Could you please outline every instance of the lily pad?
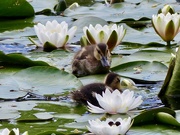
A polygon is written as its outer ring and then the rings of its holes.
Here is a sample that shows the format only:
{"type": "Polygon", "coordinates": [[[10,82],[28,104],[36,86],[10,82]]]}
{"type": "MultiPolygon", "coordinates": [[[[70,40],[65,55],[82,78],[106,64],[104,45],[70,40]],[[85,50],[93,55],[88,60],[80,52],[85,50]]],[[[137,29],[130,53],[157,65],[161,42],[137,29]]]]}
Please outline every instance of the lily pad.
{"type": "Polygon", "coordinates": [[[168,68],[163,64],[159,62],[155,61],[151,62],[147,61],[133,61],[135,62],[130,62],[118,65],[118,66],[111,68],[111,70],[121,75],[122,76],[134,79],[137,79],[147,81],[163,81],[165,78],[167,71],[168,68]]]}
{"type": "Polygon", "coordinates": [[[180,127],[180,123],[171,115],[167,113],[163,112],[160,112],[156,114],[156,118],[158,122],[169,125],[177,126],[180,127]]]}
{"type": "Polygon", "coordinates": [[[21,70],[18,72],[12,75],[5,75],[1,76],[0,81],[1,86],[0,87],[0,92],[3,92],[0,97],[2,98],[11,99],[15,99],[19,97],[23,96],[29,91],[33,92],[40,95],[50,95],[54,94],[59,95],[65,92],[73,90],[78,89],[82,84],[75,76],[66,72],[53,67],[41,66],[37,66],[33,67],[21,70]]]}
{"type": "Polygon", "coordinates": [[[134,121],[133,126],[137,125],[141,125],[148,124],[157,123],[156,118],[157,114],[160,112],[166,113],[172,116],[173,117],[175,116],[175,112],[172,110],[168,108],[164,107],[160,108],[157,108],[149,110],[147,110],[138,115],[134,117],[134,121]]]}
{"type": "MultiPolygon", "coordinates": [[[[143,18],[151,19],[151,18],[153,14],[157,14],[158,10],[164,6],[165,2],[162,4],[158,2],[154,1],[143,0],[137,4],[136,3],[132,4],[133,3],[123,2],[110,5],[112,6],[107,7],[105,4],[101,3],[96,3],[93,5],[89,7],[81,6],[73,10],[66,9],[64,13],[66,17],[67,16],[72,17],[76,19],[79,19],[84,16],[94,16],[99,17],[107,21],[115,22],[119,22],[126,19],[130,19],[139,20],[143,18]],[[132,10],[129,10],[130,9],[132,10]]],[[[180,9],[178,8],[180,7],[176,6],[177,9],[180,9]]],[[[174,5],[176,5],[175,3],[174,5]]]]}
{"type": "Polygon", "coordinates": [[[56,4],[58,4],[58,0],[49,0],[45,1],[37,0],[33,0],[28,2],[34,7],[35,12],[37,12],[47,9],[51,9],[49,10],[53,11],[56,4]]]}
{"type": "Polygon", "coordinates": [[[1,6],[0,11],[0,17],[11,18],[11,19],[14,18],[21,18],[30,17],[34,16],[34,10],[32,6],[25,0],[1,0],[0,3],[1,6]]]}
{"type": "Polygon", "coordinates": [[[26,57],[25,57],[21,54],[16,53],[8,54],[4,54],[1,50],[0,52],[0,59],[1,65],[14,65],[18,66],[17,65],[25,67],[34,66],[48,66],[48,64],[42,61],[33,61],[29,59],[26,57]]]}
{"type": "Polygon", "coordinates": [[[121,58],[117,56],[114,56],[113,59],[111,66],[112,67],[114,67],[121,64],[129,62],[138,61],[147,61],[151,62],[154,61],[158,61],[166,65],[167,67],[169,64],[169,62],[171,58],[171,54],[169,52],[154,50],[142,50],[138,51],[128,56],[124,56],[121,58]]]}

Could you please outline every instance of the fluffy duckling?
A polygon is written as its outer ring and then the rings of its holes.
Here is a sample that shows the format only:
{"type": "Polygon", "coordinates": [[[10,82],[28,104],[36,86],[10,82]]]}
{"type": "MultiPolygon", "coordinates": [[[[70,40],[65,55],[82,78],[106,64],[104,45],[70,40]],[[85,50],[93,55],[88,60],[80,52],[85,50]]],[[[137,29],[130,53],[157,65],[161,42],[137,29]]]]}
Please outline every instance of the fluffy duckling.
{"type": "Polygon", "coordinates": [[[84,76],[92,74],[108,73],[110,68],[111,61],[111,57],[110,52],[107,45],[103,43],[100,43],[96,45],[89,45],[85,47],[84,47],[78,52],[77,53],[74,57],[72,64],[72,73],[77,76],[84,76]]]}
{"type": "Polygon", "coordinates": [[[112,91],[116,89],[120,90],[121,92],[120,76],[118,74],[114,73],[113,74],[112,72],[107,74],[104,80],[104,83],[92,83],[84,86],[79,90],[72,92],[72,99],[78,103],[83,103],[81,104],[87,105],[87,101],[96,106],[99,106],[99,104],[96,98],[95,97],[95,93],[102,95],[102,91],[103,93],[107,87],[108,88],[112,91]]]}

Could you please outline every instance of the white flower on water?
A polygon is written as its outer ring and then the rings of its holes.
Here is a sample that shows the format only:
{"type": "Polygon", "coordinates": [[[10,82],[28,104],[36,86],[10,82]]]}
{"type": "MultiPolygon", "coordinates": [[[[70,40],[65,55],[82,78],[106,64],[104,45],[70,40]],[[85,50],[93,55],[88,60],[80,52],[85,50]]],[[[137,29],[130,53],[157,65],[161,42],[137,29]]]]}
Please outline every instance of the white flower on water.
{"type": "Polygon", "coordinates": [[[115,121],[109,118],[105,120],[107,121],[100,121],[99,119],[93,120],[89,120],[88,123],[89,121],[89,126],[87,126],[88,130],[96,135],[120,135],[118,134],[122,135],[126,134],[126,133],[130,128],[133,122],[132,121],[130,117],[128,118],[123,119],[119,118],[115,121]]]}
{"type": "Polygon", "coordinates": [[[157,15],[153,15],[152,18],[152,23],[154,28],[156,32],[164,41],[168,42],[172,41],[177,34],[178,34],[180,25],[180,15],[176,14],[178,13],[172,14],[168,13],[165,15],[162,13],[161,13],[157,15]]]}
{"type": "MultiPolygon", "coordinates": [[[[20,135],[19,129],[17,128],[13,128],[11,131],[7,128],[6,128],[1,131],[3,132],[0,132],[0,135],[10,135],[11,134],[16,135],[20,135]]],[[[28,132],[27,131],[22,134],[23,135],[28,135],[28,132]]]]}
{"type": "Polygon", "coordinates": [[[34,26],[35,32],[36,33],[38,38],[40,42],[41,43],[37,46],[44,46],[45,43],[48,42],[52,44],[56,47],[58,48],[60,47],[64,47],[67,43],[69,41],[72,39],[77,29],[77,28],[78,27],[74,26],[69,29],[68,28],[68,24],[64,21],[60,23],[59,23],[55,20],[51,21],[53,22],[47,21],[46,25],[44,25],[40,23],[38,23],[38,24],[34,26]]]}
{"type": "Polygon", "coordinates": [[[143,102],[142,100],[142,96],[138,96],[136,99],[134,96],[134,92],[127,89],[123,91],[123,93],[122,94],[119,90],[115,90],[112,92],[108,89],[106,89],[105,92],[102,93],[102,97],[100,94],[96,94],[95,92],[95,96],[101,107],[102,108],[92,105],[92,104],[88,102],[88,110],[93,113],[107,113],[112,114],[123,113],[127,113],[127,112],[136,108],[143,102]]]}
{"type": "Polygon", "coordinates": [[[115,24],[114,24],[111,26],[106,25],[102,26],[100,24],[96,24],[94,28],[94,26],[90,24],[88,28],[86,25],[83,29],[84,35],[81,39],[81,42],[82,40],[84,44],[86,41],[84,40],[86,40],[91,44],[106,43],[108,46],[110,51],[112,51],[114,48],[115,47],[120,44],[120,43],[124,37],[126,32],[126,31],[123,27],[123,25],[119,26],[115,24]]]}

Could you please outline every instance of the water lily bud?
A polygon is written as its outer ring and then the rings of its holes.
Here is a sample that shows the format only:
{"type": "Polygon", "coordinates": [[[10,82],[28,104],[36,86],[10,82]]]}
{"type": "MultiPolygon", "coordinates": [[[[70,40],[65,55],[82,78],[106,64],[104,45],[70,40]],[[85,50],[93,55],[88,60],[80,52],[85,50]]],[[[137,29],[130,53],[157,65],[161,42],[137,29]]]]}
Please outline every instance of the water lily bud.
{"type": "Polygon", "coordinates": [[[152,18],[152,23],[155,30],[158,35],[165,41],[170,44],[170,40],[171,42],[178,33],[179,33],[180,23],[180,15],[176,14],[178,13],[172,14],[168,13],[165,15],[162,13],[161,13],[157,15],[153,15],[152,18]]]}
{"type": "Polygon", "coordinates": [[[106,26],[108,25],[101,26],[100,24],[96,24],[95,27],[90,24],[88,28],[86,25],[83,29],[84,35],[83,39],[85,37],[90,44],[106,43],[107,44],[110,51],[111,51],[118,45],[119,45],[123,38],[124,38],[126,31],[121,24],[121,26],[119,26],[115,24],[114,24],[111,26],[106,26]]]}
{"type": "Polygon", "coordinates": [[[158,11],[158,14],[163,13],[165,16],[167,13],[174,14],[175,12],[175,11],[173,7],[169,5],[165,5],[163,8],[158,11]]]}

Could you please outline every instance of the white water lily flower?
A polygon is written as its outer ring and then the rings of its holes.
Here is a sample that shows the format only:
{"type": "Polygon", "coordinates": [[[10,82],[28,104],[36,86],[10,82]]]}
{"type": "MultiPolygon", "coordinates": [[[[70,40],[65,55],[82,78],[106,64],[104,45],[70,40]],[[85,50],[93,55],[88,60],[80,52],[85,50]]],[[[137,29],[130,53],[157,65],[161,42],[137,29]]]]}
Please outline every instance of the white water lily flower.
{"type": "MultiPolygon", "coordinates": [[[[0,134],[1,135],[7,135],[12,134],[13,131],[15,135],[20,135],[19,129],[17,128],[13,128],[11,131],[7,128],[3,129],[3,130],[0,134]]],[[[28,132],[27,131],[22,134],[23,135],[28,135],[28,132]]]]}
{"type": "Polygon", "coordinates": [[[60,23],[59,23],[55,20],[51,21],[53,22],[47,21],[46,25],[40,24],[42,23],[38,23],[38,24],[34,26],[35,32],[36,33],[41,44],[37,45],[39,46],[43,46],[46,42],[48,42],[52,44],[56,47],[58,48],[60,47],[64,47],[67,43],[69,41],[72,39],[77,29],[77,27],[75,26],[71,27],[73,28],[68,29],[68,24],[64,21],[60,23]]]}
{"type": "Polygon", "coordinates": [[[112,92],[108,89],[106,89],[105,92],[102,93],[102,97],[100,94],[96,94],[95,92],[95,96],[99,104],[102,108],[95,106],[88,102],[88,110],[93,113],[107,113],[112,114],[123,113],[127,113],[127,112],[136,108],[143,102],[142,100],[142,96],[138,96],[136,99],[134,96],[134,92],[127,89],[123,91],[123,93],[122,94],[119,90],[115,90],[112,92]]]}
{"type": "Polygon", "coordinates": [[[93,25],[90,24],[88,28],[86,25],[83,29],[84,35],[82,38],[82,40],[86,40],[91,44],[106,43],[108,46],[110,51],[112,51],[114,48],[115,47],[120,44],[120,43],[125,35],[126,31],[121,24],[121,26],[119,26],[115,24],[114,24],[111,26],[106,25],[102,26],[100,24],[96,24],[94,28],[93,25]]]}
{"type": "Polygon", "coordinates": [[[101,121],[98,119],[94,120],[90,120],[88,121],[90,125],[91,126],[87,126],[88,130],[96,135],[120,135],[118,134],[122,135],[126,134],[126,133],[130,128],[133,122],[132,122],[130,117],[123,119],[119,118],[115,121],[109,118],[105,120],[107,121],[101,121]]]}
{"type": "Polygon", "coordinates": [[[170,45],[170,41],[172,41],[177,34],[178,34],[180,25],[180,15],[176,14],[178,13],[172,14],[168,13],[165,15],[162,13],[161,13],[157,15],[153,15],[152,18],[152,23],[154,28],[156,32],[162,39],[168,43],[168,45],[170,45]]]}
{"type": "Polygon", "coordinates": [[[158,11],[159,14],[162,13],[165,15],[169,12],[170,14],[174,14],[175,12],[174,8],[173,7],[169,5],[165,5],[163,8],[158,11]]]}

